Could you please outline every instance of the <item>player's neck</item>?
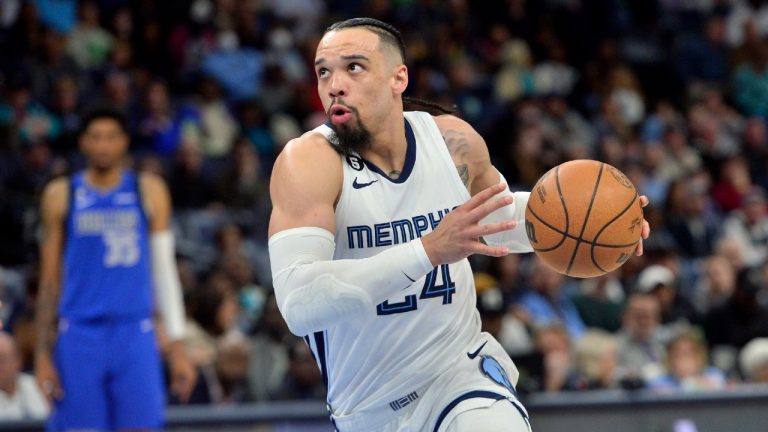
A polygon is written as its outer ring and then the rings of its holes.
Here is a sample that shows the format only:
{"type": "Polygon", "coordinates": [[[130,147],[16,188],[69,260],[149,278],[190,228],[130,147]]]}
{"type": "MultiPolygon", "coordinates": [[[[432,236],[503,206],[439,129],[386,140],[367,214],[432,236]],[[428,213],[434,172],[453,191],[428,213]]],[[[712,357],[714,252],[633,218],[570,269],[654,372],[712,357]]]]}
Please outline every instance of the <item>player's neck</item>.
{"type": "Polygon", "coordinates": [[[123,169],[121,166],[117,166],[107,169],[99,169],[92,167],[88,167],[85,172],[85,179],[88,184],[98,189],[110,189],[118,185],[122,178],[123,169]]]}
{"type": "Polygon", "coordinates": [[[394,118],[386,123],[388,127],[383,127],[374,134],[371,147],[364,152],[363,156],[385,172],[401,171],[405,162],[407,150],[407,143],[403,118],[402,113],[400,113],[399,118],[394,118]]]}

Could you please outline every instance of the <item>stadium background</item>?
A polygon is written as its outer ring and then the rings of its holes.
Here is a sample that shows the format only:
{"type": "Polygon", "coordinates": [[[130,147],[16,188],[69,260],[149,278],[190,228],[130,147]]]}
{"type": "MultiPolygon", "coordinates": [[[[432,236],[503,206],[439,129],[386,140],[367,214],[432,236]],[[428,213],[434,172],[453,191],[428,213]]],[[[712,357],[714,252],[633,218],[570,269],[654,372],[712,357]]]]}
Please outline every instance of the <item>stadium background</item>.
{"type": "Polygon", "coordinates": [[[409,95],[452,106],[486,138],[494,162],[516,189],[528,189],[548,168],[571,158],[596,158],[622,169],[652,202],[645,212],[653,230],[643,258],[633,258],[617,272],[595,280],[572,280],[549,273],[528,256],[511,256],[502,260],[474,259],[483,322],[499,337],[524,371],[520,389],[545,426],[547,418],[573,419],[575,411],[646,416],[639,430],[727,430],[714,419],[684,420],[687,405],[728,422],[762,414],[753,406],[768,399],[768,341],[768,213],[765,206],[768,183],[768,2],[757,0],[494,0],[482,1],[392,0],[351,1],[333,0],[98,0],[2,0],[0,7],[0,274],[3,327],[17,340],[24,372],[31,372],[37,255],[35,242],[39,193],[48,179],[83,167],[74,137],[84,109],[96,103],[111,103],[127,113],[132,130],[131,165],[165,176],[171,189],[179,266],[191,328],[188,345],[201,374],[192,409],[171,407],[176,424],[189,426],[195,412],[255,421],[247,412],[271,412],[261,404],[279,401],[310,401],[284,410],[286,417],[321,418],[324,389],[308,349],[288,332],[274,308],[265,243],[269,210],[268,181],[272,162],[285,142],[325,120],[316,92],[312,59],[323,29],[332,22],[354,16],[372,16],[397,25],[405,37],[410,75],[409,95]],[[657,327],[651,310],[652,343],[639,350],[651,352],[638,367],[628,335],[633,324],[624,312],[627,299],[635,292],[651,293],[664,303],[657,327]],[[722,413],[714,408],[735,400],[742,411],[722,413]],[[681,380],[673,373],[693,362],[690,378],[681,380]],[[647,419],[671,409],[672,414],[657,421],[647,419]]]}

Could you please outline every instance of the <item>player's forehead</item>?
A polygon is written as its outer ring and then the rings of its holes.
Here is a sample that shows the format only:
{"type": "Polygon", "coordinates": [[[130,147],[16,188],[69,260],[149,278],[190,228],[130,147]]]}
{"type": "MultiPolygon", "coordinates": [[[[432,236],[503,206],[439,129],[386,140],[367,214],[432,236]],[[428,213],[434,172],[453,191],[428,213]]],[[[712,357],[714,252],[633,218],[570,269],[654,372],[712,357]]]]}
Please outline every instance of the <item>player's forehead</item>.
{"type": "Polygon", "coordinates": [[[379,36],[372,31],[362,28],[349,28],[345,29],[335,30],[325,34],[318,45],[315,61],[324,61],[333,60],[344,56],[357,55],[364,55],[370,59],[381,55],[379,47],[379,36]]]}

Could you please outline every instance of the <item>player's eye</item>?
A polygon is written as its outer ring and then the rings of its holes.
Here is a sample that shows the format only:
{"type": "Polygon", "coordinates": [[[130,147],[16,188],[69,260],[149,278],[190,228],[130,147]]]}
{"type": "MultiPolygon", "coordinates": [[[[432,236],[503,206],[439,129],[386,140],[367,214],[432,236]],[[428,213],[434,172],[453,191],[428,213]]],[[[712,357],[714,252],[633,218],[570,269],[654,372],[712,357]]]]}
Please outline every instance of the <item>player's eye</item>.
{"type": "Polygon", "coordinates": [[[361,72],[363,69],[361,65],[357,63],[351,63],[348,67],[349,72],[356,73],[361,72]]]}
{"type": "Polygon", "coordinates": [[[328,73],[329,72],[327,68],[319,68],[317,71],[317,76],[320,78],[324,78],[328,73]]]}

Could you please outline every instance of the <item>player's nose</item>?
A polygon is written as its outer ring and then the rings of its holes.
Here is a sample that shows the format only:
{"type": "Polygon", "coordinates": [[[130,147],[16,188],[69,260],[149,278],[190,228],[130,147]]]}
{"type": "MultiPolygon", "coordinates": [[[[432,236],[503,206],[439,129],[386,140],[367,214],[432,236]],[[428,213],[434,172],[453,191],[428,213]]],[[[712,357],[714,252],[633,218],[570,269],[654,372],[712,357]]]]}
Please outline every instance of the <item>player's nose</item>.
{"type": "Polygon", "coordinates": [[[344,78],[336,74],[331,79],[329,85],[329,95],[333,98],[339,97],[347,95],[348,90],[344,78]]]}

